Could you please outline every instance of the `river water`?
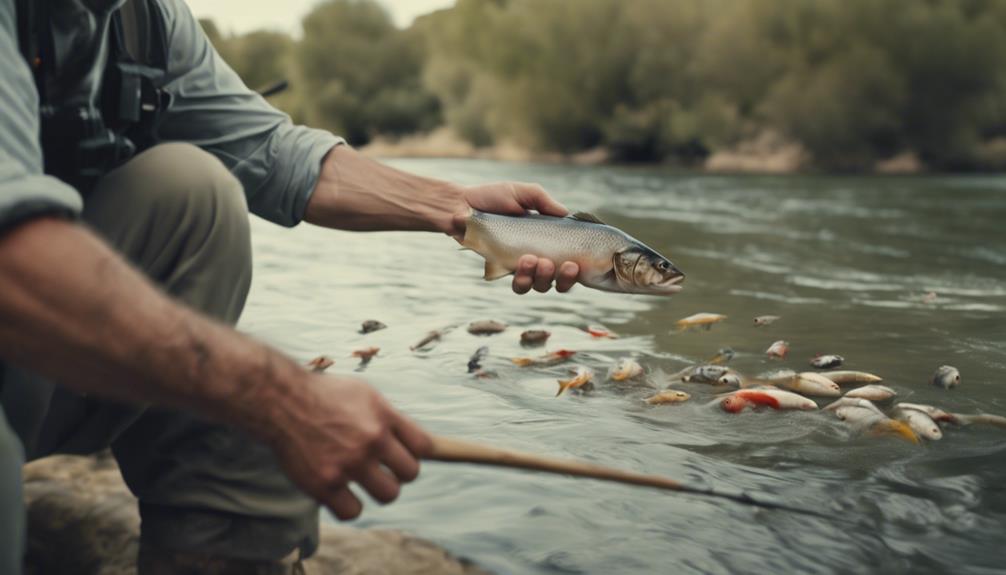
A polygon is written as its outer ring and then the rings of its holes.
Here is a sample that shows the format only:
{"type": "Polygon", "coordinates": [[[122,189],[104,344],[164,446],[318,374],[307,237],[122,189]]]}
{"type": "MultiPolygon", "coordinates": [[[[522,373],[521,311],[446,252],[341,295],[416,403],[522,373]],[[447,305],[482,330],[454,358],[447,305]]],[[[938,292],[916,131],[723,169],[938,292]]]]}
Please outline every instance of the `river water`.
{"type": "Polygon", "coordinates": [[[703,384],[679,384],[693,398],[686,404],[650,407],[640,400],[666,383],[666,376],[730,346],[738,352],[730,366],[750,375],[778,365],[803,370],[816,353],[840,353],[849,368],[877,372],[904,400],[935,404],[955,413],[1006,412],[1006,177],[730,177],[689,175],[654,169],[568,167],[451,160],[397,160],[395,166],[468,184],[507,179],[540,182],[570,208],[589,210],[665,254],[688,275],[684,290],[671,299],[603,293],[579,287],[566,294],[512,294],[508,280],[483,282],[481,258],[439,235],[396,233],[352,234],[302,226],[291,231],[254,222],[255,280],[242,328],[304,361],[323,352],[337,359],[331,373],[365,376],[399,408],[437,433],[668,476],[691,484],[751,494],[840,517],[835,521],[753,508],[725,501],[586,480],[464,465],[429,463],[393,506],[368,505],[356,526],[406,529],[500,573],[767,573],[909,572],[1002,573],[1006,566],[1006,429],[974,427],[946,429],[943,440],[916,446],[893,438],[856,437],[828,412],[750,412],[730,416],[709,404],[717,390],[703,384]],[[508,358],[531,353],[518,346],[518,333],[530,327],[553,331],[547,349],[577,349],[579,362],[603,373],[617,357],[634,356],[647,369],[647,382],[623,386],[600,382],[591,394],[554,396],[565,368],[519,369],[508,358]],[[700,311],[730,316],[708,331],[674,332],[673,321],[700,311]],[[499,379],[475,379],[466,373],[466,360],[481,344],[491,347],[486,366],[499,372],[499,379]],[[941,363],[960,368],[963,384],[948,392],[927,383],[941,363]],[[495,318],[511,325],[503,334],[480,338],[465,332],[468,321],[495,318]],[[427,353],[408,350],[428,330],[461,324],[427,353]],[[766,360],[764,350],[778,338],[791,342],[790,356],[783,362],[766,360]],[[362,373],[349,353],[370,344],[382,349],[362,373]],[[593,339],[579,328],[600,323],[623,336],[618,339],[593,339]],[[365,319],[379,319],[390,327],[366,336],[355,333],[365,319]],[[751,318],[766,314],[783,316],[776,324],[756,329],[751,318]]]}

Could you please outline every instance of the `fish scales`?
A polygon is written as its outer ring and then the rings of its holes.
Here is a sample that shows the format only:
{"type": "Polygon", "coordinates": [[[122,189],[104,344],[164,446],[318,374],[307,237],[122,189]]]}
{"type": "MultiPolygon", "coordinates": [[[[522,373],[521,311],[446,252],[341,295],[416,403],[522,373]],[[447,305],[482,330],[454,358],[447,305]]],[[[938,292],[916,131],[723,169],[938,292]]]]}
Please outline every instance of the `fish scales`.
{"type": "Polygon", "coordinates": [[[618,230],[609,226],[565,218],[555,218],[537,215],[530,215],[518,218],[475,212],[467,225],[475,225],[479,230],[479,242],[497,258],[499,263],[511,269],[515,268],[521,255],[541,253],[557,261],[582,261],[584,253],[597,254],[606,261],[612,252],[625,245],[631,238],[618,230]]]}

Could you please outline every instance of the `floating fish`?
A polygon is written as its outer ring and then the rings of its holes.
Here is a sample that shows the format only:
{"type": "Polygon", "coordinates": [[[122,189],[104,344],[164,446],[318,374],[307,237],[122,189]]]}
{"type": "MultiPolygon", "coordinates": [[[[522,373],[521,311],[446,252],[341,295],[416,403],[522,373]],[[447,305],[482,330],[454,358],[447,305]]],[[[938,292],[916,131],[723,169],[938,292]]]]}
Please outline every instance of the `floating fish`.
{"type": "Polygon", "coordinates": [[[645,402],[651,405],[657,405],[672,404],[684,402],[690,399],[690,395],[686,392],[675,390],[664,390],[644,399],[645,402]]]}
{"type": "Polygon", "coordinates": [[[678,331],[682,331],[694,327],[702,327],[709,330],[713,324],[721,322],[728,318],[726,315],[711,313],[706,313],[698,313],[676,321],[675,325],[678,331]]]}
{"type": "Polygon", "coordinates": [[[841,393],[839,386],[831,380],[812,372],[797,373],[796,377],[786,381],[780,381],[777,385],[791,391],[805,395],[825,397],[839,397],[841,393]]]}
{"type": "Polygon", "coordinates": [[[470,358],[467,365],[468,373],[475,373],[481,370],[481,361],[488,355],[489,351],[488,346],[480,346],[470,358]]]}
{"type": "Polygon", "coordinates": [[[771,344],[765,353],[771,358],[784,359],[789,351],[789,342],[782,340],[778,340],[771,344]]]}
{"type": "Polygon", "coordinates": [[[360,358],[362,364],[367,364],[380,351],[380,347],[370,347],[361,349],[352,352],[351,356],[354,357],[360,358]]]}
{"type": "Polygon", "coordinates": [[[844,397],[857,398],[861,398],[873,401],[886,401],[896,396],[897,392],[890,387],[873,384],[853,389],[846,393],[844,397]]]}
{"type": "Polygon", "coordinates": [[[551,332],[544,330],[526,330],[520,334],[520,341],[521,345],[527,347],[543,345],[551,335],[551,332]]]}
{"type": "Polygon", "coordinates": [[[311,359],[306,365],[308,367],[314,372],[323,372],[336,363],[328,356],[322,355],[311,359]]]}
{"type": "Polygon", "coordinates": [[[743,377],[739,373],[731,371],[721,376],[717,381],[718,384],[724,385],[728,385],[736,387],[742,387],[744,383],[743,377]]]}
{"type": "Polygon", "coordinates": [[[830,369],[840,367],[843,363],[845,359],[841,356],[830,354],[818,355],[811,359],[809,363],[813,367],[820,369],[830,369]]]}
{"type": "Polygon", "coordinates": [[[608,378],[615,381],[623,381],[641,376],[644,372],[643,367],[633,359],[629,358],[622,358],[617,362],[609,372],[608,378]]]}
{"type": "Polygon", "coordinates": [[[716,354],[705,363],[716,365],[720,365],[728,363],[735,355],[735,351],[729,347],[725,347],[718,350],[716,354]]]}
{"type": "Polygon", "coordinates": [[[1006,428],[1006,417],[990,414],[975,414],[971,415],[965,414],[951,414],[954,418],[954,422],[963,425],[981,424],[990,425],[1002,428],[1006,428]]]}
{"type": "Polygon", "coordinates": [[[699,365],[691,369],[689,373],[683,376],[680,380],[690,383],[715,383],[724,375],[730,371],[728,367],[716,365],[699,365]]]}
{"type": "Polygon", "coordinates": [[[566,361],[577,353],[571,350],[561,349],[544,355],[537,358],[522,357],[518,358],[514,358],[511,360],[514,364],[522,367],[533,366],[541,367],[555,365],[566,361]]]}
{"type": "Polygon", "coordinates": [[[845,397],[827,406],[824,410],[833,411],[837,417],[852,427],[854,431],[874,435],[891,435],[899,437],[915,444],[919,444],[919,438],[909,425],[903,422],[894,420],[888,417],[867,399],[845,397]]]}
{"type": "Polygon", "coordinates": [[[481,320],[470,323],[467,329],[470,334],[477,335],[488,335],[500,333],[507,328],[507,324],[492,320],[481,320]]]}
{"type": "Polygon", "coordinates": [[[579,282],[588,287],[606,291],[658,295],[671,295],[681,290],[685,275],[670,261],[639,241],[618,229],[605,224],[590,214],[578,213],[568,217],[560,218],[535,214],[518,217],[493,214],[472,210],[466,221],[466,231],[461,245],[478,253],[485,258],[485,280],[494,280],[513,273],[521,256],[531,254],[558,262],[573,261],[579,265],[579,282]]]}
{"type": "Polygon", "coordinates": [[[366,334],[383,329],[387,327],[384,323],[376,320],[366,320],[361,324],[361,328],[359,333],[366,334]]]}
{"type": "Polygon", "coordinates": [[[759,316],[754,318],[754,326],[758,327],[770,325],[781,318],[781,316],[767,315],[759,316]]]}
{"type": "Polygon", "coordinates": [[[782,369],[777,369],[762,373],[755,379],[774,384],[786,383],[797,377],[797,373],[793,369],[784,368],[782,369]]]}
{"type": "Polygon", "coordinates": [[[817,405],[814,401],[795,393],[774,389],[742,389],[729,394],[720,401],[720,405],[726,412],[737,413],[750,406],[766,406],[778,410],[817,410],[817,405]]]}
{"type": "Polygon", "coordinates": [[[433,347],[429,345],[438,341],[445,335],[456,327],[456,324],[441,329],[431,331],[422,339],[414,345],[409,348],[413,351],[421,350],[424,348],[433,347]]]}
{"type": "Polygon", "coordinates": [[[617,339],[619,336],[613,332],[602,326],[592,325],[583,328],[583,330],[593,337],[596,338],[602,338],[617,339]]]}
{"type": "Polygon", "coordinates": [[[830,371],[826,372],[820,372],[819,375],[823,376],[840,385],[853,384],[865,384],[878,383],[884,380],[880,377],[866,372],[856,371],[830,371]]]}
{"type": "Polygon", "coordinates": [[[943,435],[941,430],[937,423],[927,414],[922,411],[911,409],[905,409],[896,407],[892,413],[895,419],[903,422],[909,425],[916,434],[929,440],[937,440],[941,439],[943,435]]]}
{"type": "Polygon", "coordinates": [[[959,370],[953,366],[943,365],[938,368],[934,374],[931,381],[933,385],[946,389],[950,389],[958,386],[961,382],[961,378],[959,370]]]}
{"type": "Polygon", "coordinates": [[[844,408],[852,408],[865,409],[879,416],[885,416],[883,412],[871,401],[864,398],[844,397],[831,403],[824,408],[825,411],[835,411],[844,408]]]}
{"type": "Polygon", "coordinates": [[[556,395],[556,398],[568,389],[582,389],[580,390],[590,389],[586,386],[591,385],[594,374],[592,369],[582,366],[578,366],[573,371],[575,377],[565,380],[559,380],[559,389],[556,395]]]}
{"type": "Polygon", "coordinates": [[[963,424],[960,418],[965,416],[949,413],[939,408],[930,405],[900,402],[895,407],[904,410],[917,410],[927,414],[930,418],[939,423],[963,424]]]}

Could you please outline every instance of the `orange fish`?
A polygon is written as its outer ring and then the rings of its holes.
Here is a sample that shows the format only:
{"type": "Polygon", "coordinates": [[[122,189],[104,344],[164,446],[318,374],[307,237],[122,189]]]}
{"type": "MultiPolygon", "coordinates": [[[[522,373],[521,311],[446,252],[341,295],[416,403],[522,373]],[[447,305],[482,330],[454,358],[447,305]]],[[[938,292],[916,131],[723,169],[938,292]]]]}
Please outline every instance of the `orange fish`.
{"type": "Polygon", "coordinates": [[[352,351],[351,357],[356,357],[361,359],[361,362],[365,363],[369,361],[380,351],[380,347],[369,347],[358,350],[352,351]]]}
{"type": "Polygon", "coordinates": [[[582,329],[595,338],[602,338],[617,339],[619,336],[613,332],[602,326],[591,325],[582,329]]]}
{"type": "Polygon", "coordinates": [[[309,361],[306,365],[314,372],[323,372],[333,365],[336,362],[327,356],[321,355],[309,361]]]}
{"type": "Polygon", "coordinates": [[[546,354],[537,358],[524,357],[514,358],[511,360],[515,365],[523,367],[532,366],[549,366],[564,362],[577,353],[571,350],[561,349],[560,350],[546,354]]]}
{"type": "Polygon", "coordinates": [[[578,366],[574,371],[574,377],[566,380],[558,380],[559,388],[556,398],[568,389],[585,389],[592,381],[594,374],[592,369],[582,366],[578,366]]]}

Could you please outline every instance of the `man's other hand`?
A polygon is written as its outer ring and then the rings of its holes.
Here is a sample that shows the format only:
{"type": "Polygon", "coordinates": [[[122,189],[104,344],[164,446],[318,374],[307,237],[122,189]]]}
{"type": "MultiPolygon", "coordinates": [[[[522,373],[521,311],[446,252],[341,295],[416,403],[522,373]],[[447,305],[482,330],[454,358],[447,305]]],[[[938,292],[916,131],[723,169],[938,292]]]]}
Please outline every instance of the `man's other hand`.
{"type": "MultiPolygon", "coordinates": [[[[545,215],[562,217],[568,214],[568,210],[554,199],[538,184],[504,182],[464,188],[462,196],[464,203],[454,214],[452,236],[459,242],[463,239],[466,219],[471,208],[484,212],[519,216],[533,210],[545,215]]],[[[579,266],[573,261],[562,262],[558,267],[552,260],[528,254],[521,257],[513,277],[512,288],[515,293],[524,294],[532,289],[544,293],[551,288],[554,280],[557,292],[567,292],[576,282],[579,272],[579,266]]]]}
{"type": "Polygon", "coordinates": [[[275,420],[278,427],[271,435],[272,443],[287,474],[300,488],[326,506],[341,520],[353,519],[360,514],[363,505],[348,486],[355,482],[381,503],[390,503],[398,497],[401,484],[412,481],[419,474],[419,460],[431,452],[431,438],[419,426],[393,409],[375,389],[360,380],[310,374],[301,393],[279,400],[283,406],[275,420]]]}

